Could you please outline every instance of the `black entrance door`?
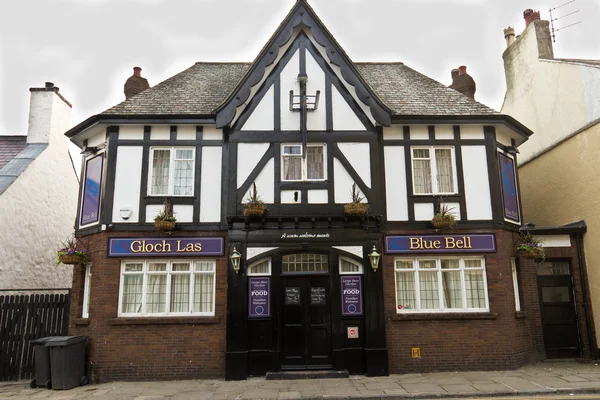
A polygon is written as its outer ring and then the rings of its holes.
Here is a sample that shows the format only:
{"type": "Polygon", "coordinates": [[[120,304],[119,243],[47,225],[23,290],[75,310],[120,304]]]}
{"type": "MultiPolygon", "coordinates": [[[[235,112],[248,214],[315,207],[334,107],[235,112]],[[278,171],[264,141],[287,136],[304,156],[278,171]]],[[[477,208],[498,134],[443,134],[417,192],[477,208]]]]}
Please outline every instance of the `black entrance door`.
{"type": "Polygon", "coordinates": [[[544,338],[547,358],[560,358],[580,356],[580,346],[577,315],[575,306],[573,284],[569,261],[551,261],[537,264],[537,277],[544,338]]]}
{"type": "Polygon", "coordinates": [[[331,368],[331,320],[330,311],[331,305],[329,276],[315,276],[283,276],[284,286],[282,304],[283,313],[282,318],[282,369],[287,370],[310,369],[326,369],[331,368]]]}

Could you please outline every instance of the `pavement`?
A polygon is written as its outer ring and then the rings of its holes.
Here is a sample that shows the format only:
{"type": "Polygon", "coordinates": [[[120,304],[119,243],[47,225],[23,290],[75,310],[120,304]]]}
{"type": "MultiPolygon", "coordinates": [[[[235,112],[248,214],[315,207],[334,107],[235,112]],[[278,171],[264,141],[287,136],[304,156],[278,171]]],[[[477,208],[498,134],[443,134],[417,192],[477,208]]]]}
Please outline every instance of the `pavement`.
{"type": "Polygon", "coordinates": [[[489,371],[455,372],[392,375],[385,377],[368,377],[356,375],[340,379],[267,380],[263,378],[251,378],[244,381],[202,380],[137,382],[115,382],[88,385],[66,390],[30,389],[29,381],[9,382],[0,382],[0,399],[43,399],[58,400],[77,399],[100,400],[158,400],[162,399],[177,400],[216,400],[275,399],[279,400],[298,399],[325,399],[329,400],[346,399],[372,399],[485,398],[489,397],[500,398],[545,398],[549,399],[600,398],[600,367],[599,363],[561,362],[544,362],[510,371],[489,371]]]}

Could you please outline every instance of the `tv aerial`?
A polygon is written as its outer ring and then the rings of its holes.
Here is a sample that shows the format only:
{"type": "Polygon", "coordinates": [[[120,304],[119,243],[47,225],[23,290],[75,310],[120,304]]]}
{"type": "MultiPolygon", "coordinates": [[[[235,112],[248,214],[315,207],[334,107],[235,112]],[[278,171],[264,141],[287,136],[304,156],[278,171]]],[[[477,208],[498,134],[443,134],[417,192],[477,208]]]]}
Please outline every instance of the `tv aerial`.
{"type": "Polygon", "coordinates": [[[578,0],[571,0],[571,1],[550,9],[549,11],[550,15],[551,30],[551,34],[553,42],[556,42],[556,32],[560,31],[581,23],[583,21],[578,21],[559,28],[555,28],[554,22],[563,18],[571,16],[579,12],[581,10],[577,10],[555,18],[553,17],[552,12],[560,8],[573,3],[578,0]]]}

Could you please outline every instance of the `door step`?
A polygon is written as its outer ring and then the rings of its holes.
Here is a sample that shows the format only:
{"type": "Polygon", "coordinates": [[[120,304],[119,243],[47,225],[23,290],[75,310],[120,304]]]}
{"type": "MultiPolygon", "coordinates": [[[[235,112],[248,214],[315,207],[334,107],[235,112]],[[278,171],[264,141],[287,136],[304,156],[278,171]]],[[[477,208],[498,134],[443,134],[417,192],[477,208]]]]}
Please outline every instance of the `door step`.
{"type": "Polygon", "coordinates": [[[347,370],[337,371],[328,370],[326,371],[309,371],[303,370],[301,371],[294,371],[272,372],[267,372],[266,376],[266,380],[288,380],[311,379],[323,379],[344,378],[348,378],[349,374],[347,370]]]}

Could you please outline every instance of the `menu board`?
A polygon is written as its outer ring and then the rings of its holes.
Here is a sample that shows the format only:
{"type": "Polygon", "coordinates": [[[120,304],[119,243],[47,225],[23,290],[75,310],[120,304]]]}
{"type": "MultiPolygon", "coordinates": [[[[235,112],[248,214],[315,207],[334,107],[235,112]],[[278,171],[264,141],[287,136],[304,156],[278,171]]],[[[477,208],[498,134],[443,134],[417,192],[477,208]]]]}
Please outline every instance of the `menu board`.
{"type": "Polygon", "coordinates": [[[300,288],[298,287],[286,287],[285,290],[285,305],[297,305],[301,304],[300,293],[300,288]]]}
{"type": "Polygon", "coordinates": [[[314,305],[326,305],[326,289],[323,287],[312,287],[311,290],[311,304],[314,305]]]}

